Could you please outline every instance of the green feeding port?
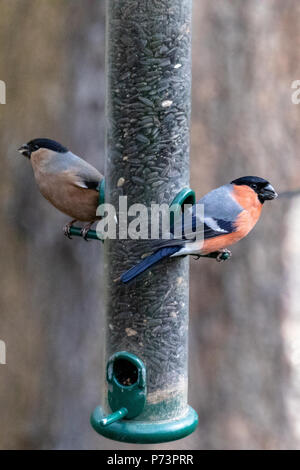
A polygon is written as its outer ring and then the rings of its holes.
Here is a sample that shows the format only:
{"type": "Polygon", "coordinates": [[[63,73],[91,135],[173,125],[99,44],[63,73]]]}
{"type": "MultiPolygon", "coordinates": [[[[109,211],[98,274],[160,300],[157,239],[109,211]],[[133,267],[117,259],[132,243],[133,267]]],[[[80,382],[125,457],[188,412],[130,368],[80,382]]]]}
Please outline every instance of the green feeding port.
{"type": "Polygon", "coordinates": [[[93,427],[97,432],[105,437],[115,440],[134,443],[156,443],[170,441],[184,437],[189,434],[196,428],[198,420],[197,414],[192,408],[188,407],[185,415],[179,419],[160,422],[154,422],[138,419],[144,409],[147,398],[147,385],[146,368],[142,360],[133,354],[123,351],[115,354],[109,359],[107,366],[108,402],[112,413],[106,416],[102,407],[97,407],[91,417],[91,423],[93,427]]]}
{"type": "Polygon", "coordinates": [[[92,420],[92,424],[99,433],[107,435],[107,429],[103,429],[123,419],[131,419],[141,414],[144,408],[146,400],[146,372],[144,364],[139,358],[132,354],[125,352],[118,352],[111,357],[108,362],[107,367],[108,397],[108,403],[113,413],[107,416],[95,420],[93,415],[92,420]]]}
{"type": "Polygon", "coordinates": [[[196,202],[196,198],[195,193],[192,189],[188,188],[183,188],[176,196],[173,200],[170,205],[170,226],[173,227],[175,218],[179,216],[183,213],[185,209],[185,205],[193,206],[196,202]]]}
{"type": "Polygon", "coordinates": [[[170,206],[178,204],[182,209],[182,212],[184,209],[184,205],[193,205],[196,203],[196,199],[195,192],[190,188],[185,187],[176,196],[173,200],[170,206]]]}
{"type": "Polygon", "coordinates": [[[108,362],[107,366],[108,400],[110,407],[114,412],[121,408],[127,408],[126,418],[131,419],[139,415],[143,410],[145,405],[147,389],[146,384],[146,371],[144,363],[136,356],[127,352],[118,352],[111,357],[108,362]]]}

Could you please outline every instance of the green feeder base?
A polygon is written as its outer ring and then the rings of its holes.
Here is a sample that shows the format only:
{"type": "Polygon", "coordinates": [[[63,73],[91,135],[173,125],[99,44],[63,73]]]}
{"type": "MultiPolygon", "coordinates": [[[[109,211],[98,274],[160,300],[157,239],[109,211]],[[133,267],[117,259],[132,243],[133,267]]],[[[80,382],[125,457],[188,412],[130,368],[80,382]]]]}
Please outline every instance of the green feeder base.
{"type": "Polygon", "coordinates": [[[196,428],[198,423],[198,414],[189,406],[188,406],[186,415],[174,420],[154,422],[147,421],[141,421],[125,419],[115,422],[107,426],[102,426],[101,421],[105,416],[101,407],[99,406],[94,411],[91,417],[91,423],[93,427],[98,433],[107,438],[117,441],[130,443],[149,444],[160,443],[177,440],[185,437],[192,433],[196,428]]]}

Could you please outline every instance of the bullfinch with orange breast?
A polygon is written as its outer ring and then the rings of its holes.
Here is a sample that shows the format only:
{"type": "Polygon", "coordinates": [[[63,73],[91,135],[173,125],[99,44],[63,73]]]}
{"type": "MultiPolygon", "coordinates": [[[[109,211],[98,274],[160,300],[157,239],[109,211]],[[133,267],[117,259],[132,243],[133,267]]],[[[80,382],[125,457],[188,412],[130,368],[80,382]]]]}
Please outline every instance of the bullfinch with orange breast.
{"type": "MultiPolygon", "coordinates": [[[[180,239],[172,238],[168,240],[161,240],[156,244],[154,253],[147,257],[138,264],[121,275],[120,279],[122,283],[127,283],[166,257],[173,257],[190,255],[205,256],[211,253],[221,253],[228,252],[227,247],[236,243],[247,235],[253,228],[259,219],[263,205],[266,200],[272,200],[276,198],[277,194],[271,184],[263,178],[252,176],[246,176],[234,180],[230,183],[213,190],[200,199],[197,204],[204,205],[204,216],[200,217],[195,209],[196,205],[192,206],[189,226],[183,226],[185,218],[179,218],[180,227],[180,232],[184,233],[184,237],[180,239]],[[196,236],[195,230],[201,230],[201,237],[196,236]]],[[[216,259],[221,260],[220,255],[216,259]]]]}
{"type": "Polygon", "coordinates": [[[91,165],[84,160],[74,154],[59,143],[53,140],[45,138],[37,138],[23,145],[18,149],[21,154],[29,159],[31,163],[37,184],[42,195],[60,211],[70,216],[73,220],[64,227],[64,234],[70,238],[70,228],[76,221],[89,222],[83,228],[81,234],[85,238],[92,224],[100,218],[96,216],[96,212],[99,202],[99,187],[103,179],[103,175],[91,165]]]}

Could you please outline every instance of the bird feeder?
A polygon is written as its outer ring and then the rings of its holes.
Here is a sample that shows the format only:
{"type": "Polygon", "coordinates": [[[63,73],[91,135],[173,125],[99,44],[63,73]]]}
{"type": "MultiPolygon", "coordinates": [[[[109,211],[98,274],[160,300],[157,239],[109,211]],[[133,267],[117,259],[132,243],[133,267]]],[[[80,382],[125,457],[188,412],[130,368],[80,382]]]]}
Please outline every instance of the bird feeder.
{"type": "MultiPolygon", "coordinates": [[[[153,204],[194,202],[194,194],[189,188],[189,133],[191,98],[191,34],[192,0],[108,0],[107,8],[107,148],[105,201],[118,208],[120,196],[128,196],[128,204],[141,203],[149,207],[153,204]]],[[[151,249],[151,242],[127,239],[105,240],[104,246],[105,256],[104,268],[106,288],[105,309],[105,328],[103,380],[104,386],[99,397],[100,404],[92,414],[91,424],[98,433],[114,440],[138,443],[158,443],[182,438],[193,432],[197,425],[197,414],[187,403],[188,384],[189,261],[186,257],[164,260],[128,286],[116,281],[122,273],[140,261],[143,254],[151,249]]]]}

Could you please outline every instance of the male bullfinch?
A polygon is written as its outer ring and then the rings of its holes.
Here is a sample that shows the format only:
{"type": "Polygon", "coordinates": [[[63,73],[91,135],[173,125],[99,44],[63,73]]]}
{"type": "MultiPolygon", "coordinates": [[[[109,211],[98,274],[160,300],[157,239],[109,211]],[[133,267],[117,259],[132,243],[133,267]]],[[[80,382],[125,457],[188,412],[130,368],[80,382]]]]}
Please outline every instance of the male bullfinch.
{"type": "Polygon", "coordinates": [[[64,234],[70,238],[70,228],[76,221],[89,222],[83,228],[81,234],[86,239],[87,233],[94,222],[100,218],[96,216],[99,196],[98,189],[100,184],[103,179],[103,175],[91,165],[71,152],[66,148],[56,141],[45,138],[37,138],[18,148],[19,152],[30,160],[38,187],[42,195],[60,211],[70,216],[73,220],[64,227],[64,234]]]}
{"type": "MultiPolygon", "coordinates": [[[[237,179],[210,192],[196,203],[204,206],[204,218],[199,216],[195,210],[195,204],[191,209],[193,215],[190,219],[189,226],[182,227],[184,219],[179,218],[180,229],[179,233],[183,232],[186,236],[181,239],[172,238],[168,240],[161,240],[155,246],[155,252],[127,271],[120,278],[121,282],[127,283],[152,266],[167,257],[191,255],[201,256],[216,252],[220,255],[225,252],[231,253],[225,248],[236,243],[247,235],[254,227],[260,216],[263,203],[267,200],[271,200],[277,197],[277,193],[267,180],[253,176],[246,176],[237,179]],[[201,237],[196,237],[195,228],[197,232],[197,217],[198,219],[198,230],[202,230],[201,237]]],[[[216,259],[221,260],[220,256],[216,259]]]]}

